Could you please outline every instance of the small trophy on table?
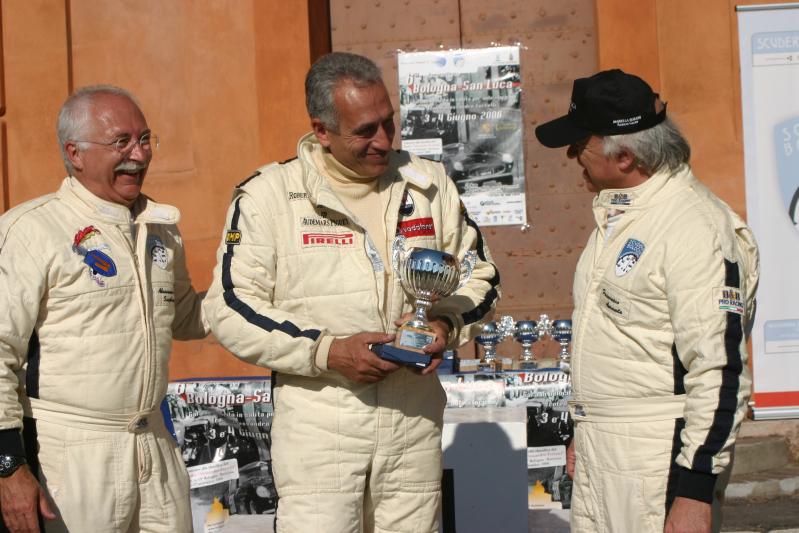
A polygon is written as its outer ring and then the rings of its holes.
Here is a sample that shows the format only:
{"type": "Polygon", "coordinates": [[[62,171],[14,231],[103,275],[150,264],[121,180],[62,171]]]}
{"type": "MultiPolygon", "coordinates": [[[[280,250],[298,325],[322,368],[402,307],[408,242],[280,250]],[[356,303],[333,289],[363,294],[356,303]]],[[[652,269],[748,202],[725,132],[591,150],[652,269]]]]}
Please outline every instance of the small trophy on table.
{"type": "Polygon", "coordinates": [[[522,345],[522,359],[519,364],[520,370],[529,370],[536,369],[538,365],[534,358],[532,347],[534,342],[538,341],[539,335],[538,325],[535,320],[522,320],[517,322],[514,331],[514,339],[522,345]]]}
{"type": "Polygon", "coordinates": [[[571,358],[568,349],[569,344],[572,338],[572,320],[556,320],[552,325],[552,331],[551,336],[560,344],[561,350],[559,354],[559,365],[560,369],[569,374],[571,367],[571,358]]]}
{"type": "Polygon", "coordinates": [[[503,335],[495,321],[489,321],[484,324],[479,335],[476,336],[475,340],[484,350],[484,354],[478,364],[478,371],[483,372],[494,372],[500,369],[501,365],[498,363],[496,355],[496,345],[503,339],[503,335]]]}
{"type": "Polygon", "coordinates": [[[468,282],[476,261],[476,254],[473,250],[466,253],[463,260],[459,262],[455,257],[448,253],[431,249],[417,247],[406,249],[406,238],[402,235],[395,237],[392,248],[392,266],[403,288],[415,301],[415,316],[400,327],[393,345],[376,345],[372,348],[381,358],[404,364],[424,368],[430,364],[431,356],[423,352],[423,348],[435,341],[436,335],[428,323],[427,312],[433,303],[452,294],[468,282]]]}

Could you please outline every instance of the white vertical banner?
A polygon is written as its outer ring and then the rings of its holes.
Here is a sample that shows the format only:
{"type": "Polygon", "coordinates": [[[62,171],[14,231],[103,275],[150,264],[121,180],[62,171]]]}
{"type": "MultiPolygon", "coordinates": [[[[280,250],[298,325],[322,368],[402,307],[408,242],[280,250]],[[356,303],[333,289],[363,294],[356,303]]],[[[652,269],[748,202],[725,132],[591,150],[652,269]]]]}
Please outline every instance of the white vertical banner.
{"type": "Polygon", "coordinates": [[[799,417],[799,278],[794,271],[799,265],[799,146],[799,4],[738,6],[738,16],[745,165],[747,217],[758,241],[761,257],[761,270],[757,312],[752,334],[755,419],[799,417]]]}

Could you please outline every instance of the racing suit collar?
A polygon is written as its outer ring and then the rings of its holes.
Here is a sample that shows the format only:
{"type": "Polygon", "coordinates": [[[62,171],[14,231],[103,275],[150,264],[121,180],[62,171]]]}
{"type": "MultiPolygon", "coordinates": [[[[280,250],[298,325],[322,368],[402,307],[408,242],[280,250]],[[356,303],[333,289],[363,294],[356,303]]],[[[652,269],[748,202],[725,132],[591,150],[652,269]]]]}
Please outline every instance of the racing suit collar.
{"type": "Polygon", "coordinates": [[[64,199],[81,211],[86,214],[112,224],[148,223],[169,224],[176,224],[180,219],[180,213],[178,209],[172,206],[158,203],[143,194],[139,196],[131,209],[115,203],[104,200],[96,196],[87,189],[74,176],[66,176],[58,192],[58,196],[64,199]]]}
{"type": "Polygon", "coordinates": [[[625,211],[630,211],[645,208],[654,201],[661,201],[665,198],[657,194],[662,190],[668,187],[671,183],[688,179],[691,174],[690,167],[686,164],[675,171],[663,170],[654,174],[641,184],[634,187],[619,189],[604,189],[593,200],[593,210],[601,209],[605,210],[610,209],[625,211]]]}

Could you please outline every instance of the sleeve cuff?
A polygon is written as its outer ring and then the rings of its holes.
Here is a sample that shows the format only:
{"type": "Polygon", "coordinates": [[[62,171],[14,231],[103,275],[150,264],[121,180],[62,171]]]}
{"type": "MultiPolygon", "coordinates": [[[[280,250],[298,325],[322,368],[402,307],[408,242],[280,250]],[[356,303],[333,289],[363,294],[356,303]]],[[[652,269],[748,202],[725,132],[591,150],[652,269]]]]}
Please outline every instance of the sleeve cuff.
{"type": "Polygon", "coordinates": [[[10,429],[0,430],[0,454],[25,457],[26,455],[21,433],[19,428],[12,428],[10,429]]]}
{"type": "Polygon", "coordinates": [[[689,498],[707,503],[712,503],[715,484],[717,475],[688,469],[683,467],[679,467],[679,473],[676,496],[689,498]]]}
{"type": "Polygon", "coordinates": [[[335,338],[334,336],[324,336],[317,347],[314,362],[318,369],[324,371],[328,370],[328,358],[330,346],[335,338]]]}

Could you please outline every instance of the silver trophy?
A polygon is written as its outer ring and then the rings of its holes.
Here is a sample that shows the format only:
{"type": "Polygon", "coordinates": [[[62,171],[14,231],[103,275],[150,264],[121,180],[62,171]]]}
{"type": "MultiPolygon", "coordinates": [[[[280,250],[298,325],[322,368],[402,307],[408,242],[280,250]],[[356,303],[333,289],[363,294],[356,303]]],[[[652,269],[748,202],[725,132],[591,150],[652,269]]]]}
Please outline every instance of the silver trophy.
{"type": "Polygon", "coordinates": [[[514,335],[515,340],[521,344],[522,348],[522,359],[520,362],[520,370],[526,370],[535,369],[538,365],[534,359],[534,355],[532,349],[533,343],[537,341],[539,337],[539,331],[536,321],[530,320],[517,321],[515,326],[514,335]]]}
{"type": "Polygon", "coordinates": [[[569,344],[572,338],[572,320],[556,320],[552,325],[551,337],[559,343],[561,348],[559,355],[559,365],[560,369],[567,373],[570,372],[571,366],[571,358],[568,349],[569,344]]]}
{"type": "Polygon", "coordinates": [[[476,336],[475,340],[484,350],[484,354],[478,364],[478,370],[492,372],[497,370],[496,346],[503,338],[503,334],[496,321],[489,321],[484,324],[479,335],[476,336]]]}
{"type": "Polygon", "coordinates": [[[409,357],[400,361],[421,366],[415,361],[419,356],[426,358],[428,363],[430,358],[423,352],[423,348],[435,340],[435,334],[428,322],[427,312],[433,303],[452,294],[468,282],[476,261],[476,251],[468,251],[461,262],[446,252],[425,248],[415,247],[407,250],[405,236],[398,235],[394,240],[392,248],[392,266],[403,288],[415,301],[415,310],[414,317],[399,328],[394,345],[398,350],[384,349],[382,356],[409,357]],[[400,354],[394,352],[410,352],[410,354],[400,354]]]}

